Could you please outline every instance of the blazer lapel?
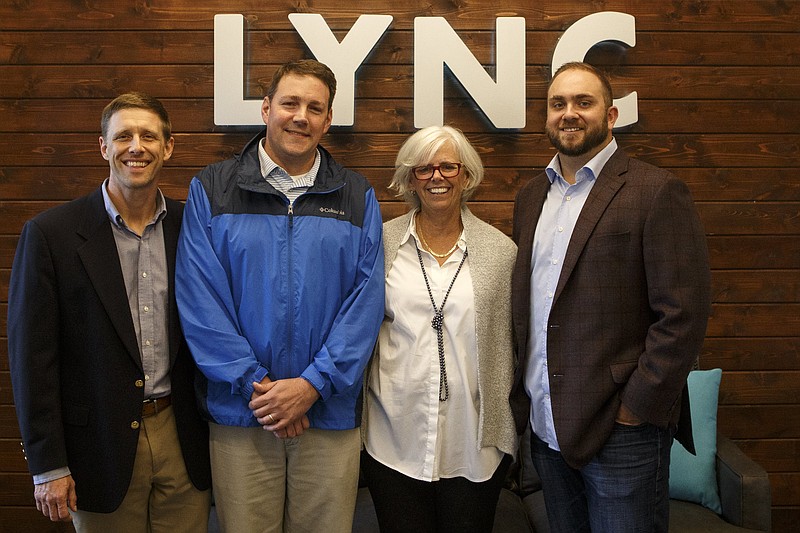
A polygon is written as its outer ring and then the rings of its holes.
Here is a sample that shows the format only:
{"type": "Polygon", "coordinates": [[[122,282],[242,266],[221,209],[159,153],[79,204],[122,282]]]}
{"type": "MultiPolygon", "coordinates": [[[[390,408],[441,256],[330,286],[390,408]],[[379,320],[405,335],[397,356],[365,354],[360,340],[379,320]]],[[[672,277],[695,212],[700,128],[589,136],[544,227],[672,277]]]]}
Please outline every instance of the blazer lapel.
{"type": "Polygon", "coordinates": [[[529,332],[530,304],[530,280],[532,269],[532,256],[533,242],[537,225],[551,182],[542,174],[540,178],[534,178],[530,190],[525,192],[524,196],[518,197],[515,209],[518,213],[515,217],[514,238],[518,247],[517,263],[513,272],[512,286],[516,288],[512,295],[513,316],[514,328],[520,357],[527,344],[529,332]]]}
{"type": "Polygon", "coordinates": [[[77,251],[89,278],[117,333],[134,361],[141,369],[141,358],[130,311],[122,272],[110,221],[106,213],[101,190],[99,189],[88,198],[88,209],[76,232],[87,241],[77,251]]]}
{"type": "Polygon", "coordinates": [[[169,295],[168,302],[169,307],[168,316],[168,327],[169,345],[170,367],[174,364],[181,342],[182,336],[175,294],[174,286],[177,245],[182,217],[182,211],[178,202],[170,202],[165,199],[167,203],[167,214],[162,223],[168,272],[168,291],[169,295]]]}
{"type": "Polygon", "coordinates": [[[628,156],[618,149],[604,167],[589,195],[576,223],[565,257],[557,288],[554,297],[555,302],[558,298],[570,277],[595,227],[614,197],[625,182],[623,175],[627,168],[628,156]]]}

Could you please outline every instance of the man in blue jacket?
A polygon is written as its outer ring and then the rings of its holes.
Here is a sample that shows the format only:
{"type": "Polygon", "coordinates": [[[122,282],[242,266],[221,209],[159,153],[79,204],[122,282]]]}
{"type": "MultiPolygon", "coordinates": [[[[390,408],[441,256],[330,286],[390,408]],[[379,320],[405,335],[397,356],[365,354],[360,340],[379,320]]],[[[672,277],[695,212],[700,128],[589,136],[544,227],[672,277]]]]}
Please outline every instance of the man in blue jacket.
{"type": "Polygon", "coordinates": [[[364,177],[341,166],[318,143],[331,124],[336,82],[330,68],[312,59],[289,62],[276,71],[261,108],[266,130],[247,144],[239,156],[206,167],[191,183],[179,245],[176,284],[181,321],[196,362],[208,381],[201,399],[210,427],[213,488],[220,522],[224,531],[351,531],[357,487],[360,443],[357,408],[363,371],[370,356],[383,315],[384,285],[381,215],[374,191],[364,177]]]}

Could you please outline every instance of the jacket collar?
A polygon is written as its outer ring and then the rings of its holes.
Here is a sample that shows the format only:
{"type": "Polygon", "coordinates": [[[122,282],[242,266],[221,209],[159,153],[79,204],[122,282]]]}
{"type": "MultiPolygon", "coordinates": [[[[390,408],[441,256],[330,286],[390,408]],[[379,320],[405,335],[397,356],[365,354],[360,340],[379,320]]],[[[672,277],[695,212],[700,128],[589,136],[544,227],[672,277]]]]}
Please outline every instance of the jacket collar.
{"type": "MultiPolygon", "coordinates": [[[[278,194],[275,188],[267,182],[261,174],[258,156],[258,145],[266,136],[266,130],[264,129],[247,143],[240,154],[235,157],[237,161],[236,180],[238,186],[242,189],[259,193],[265,193],[278,194]]],[[[342,168],[324,147],[318,144],[317,148],[320,153],[320,167],[314,185],[307,191],[317,193],[325,193],[340,188],[344,183],[342,168]]]]}
{"type": "Polygon", "coordinates": [[[575,226],[564,260],[561,273],[554,297],[554,302],[558,299],[574,269],[595,227],[613,199],[626,182],[625,175],[630,159],[623,151],[617,150],[606,163],[588,197],[575,226]]]}

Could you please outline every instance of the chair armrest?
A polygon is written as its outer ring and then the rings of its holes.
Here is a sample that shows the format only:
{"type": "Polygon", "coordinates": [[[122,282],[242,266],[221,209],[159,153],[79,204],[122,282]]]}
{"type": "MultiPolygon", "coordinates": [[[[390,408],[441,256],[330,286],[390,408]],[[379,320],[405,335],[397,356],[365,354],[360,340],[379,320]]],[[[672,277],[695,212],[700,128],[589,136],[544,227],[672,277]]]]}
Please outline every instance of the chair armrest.
{"type": "Polygon", "coordinates": [[[730,523],[741,527],[763,531],[771,531],[771,496],[769,479],[766,471],[742,451],[738,446],[725,436],[718,434],[716,464],[723,518],[730,523]]]}

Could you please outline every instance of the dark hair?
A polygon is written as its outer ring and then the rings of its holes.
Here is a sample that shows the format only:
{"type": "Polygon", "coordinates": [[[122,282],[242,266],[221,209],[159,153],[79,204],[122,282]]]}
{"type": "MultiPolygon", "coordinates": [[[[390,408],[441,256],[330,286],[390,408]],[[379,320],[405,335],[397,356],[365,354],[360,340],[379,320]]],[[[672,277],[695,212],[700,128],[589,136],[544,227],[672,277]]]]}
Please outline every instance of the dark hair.
{"type": "Polygon", "coordinates": [[[303,59],[290,61],[280,66],[273,76],[266,95],[270,101],[275,94],[280,81],[286,74],[293,74],[301,76],[314,76],[324,83],[328,87],[329,93],[328,110],[331,109],[336,91],[336,82],[335,75],[328,66],[316,60],[310,59],[303,59]]]}
{"type": "Polygon", "coordinates": [[[162,133],[166,141],[171,138],[171,124],[168,113],[161,102],[157,99],[145,93],[139,92],[129,92],[120,95],[113,100],[104,108],[101,118],[101,134],[105,139],[108,132],[108,126],[112,116],[119,111],[125,109],[143,109],[154,112],[160,119],[162,124],[162,133]]]}
{"type": "Polygon", "coordinates": [[[613,90],[608,76],[605,72],[590,64],[583,62],[568,62],[559,67],[553,75],[548,86],[548,92],[554,80],[562,73],[569,70],[581,70],[595,75],[599,80],[603,88],[603,97],[606,108],[610,108],[613,104],[613,90]]]}

